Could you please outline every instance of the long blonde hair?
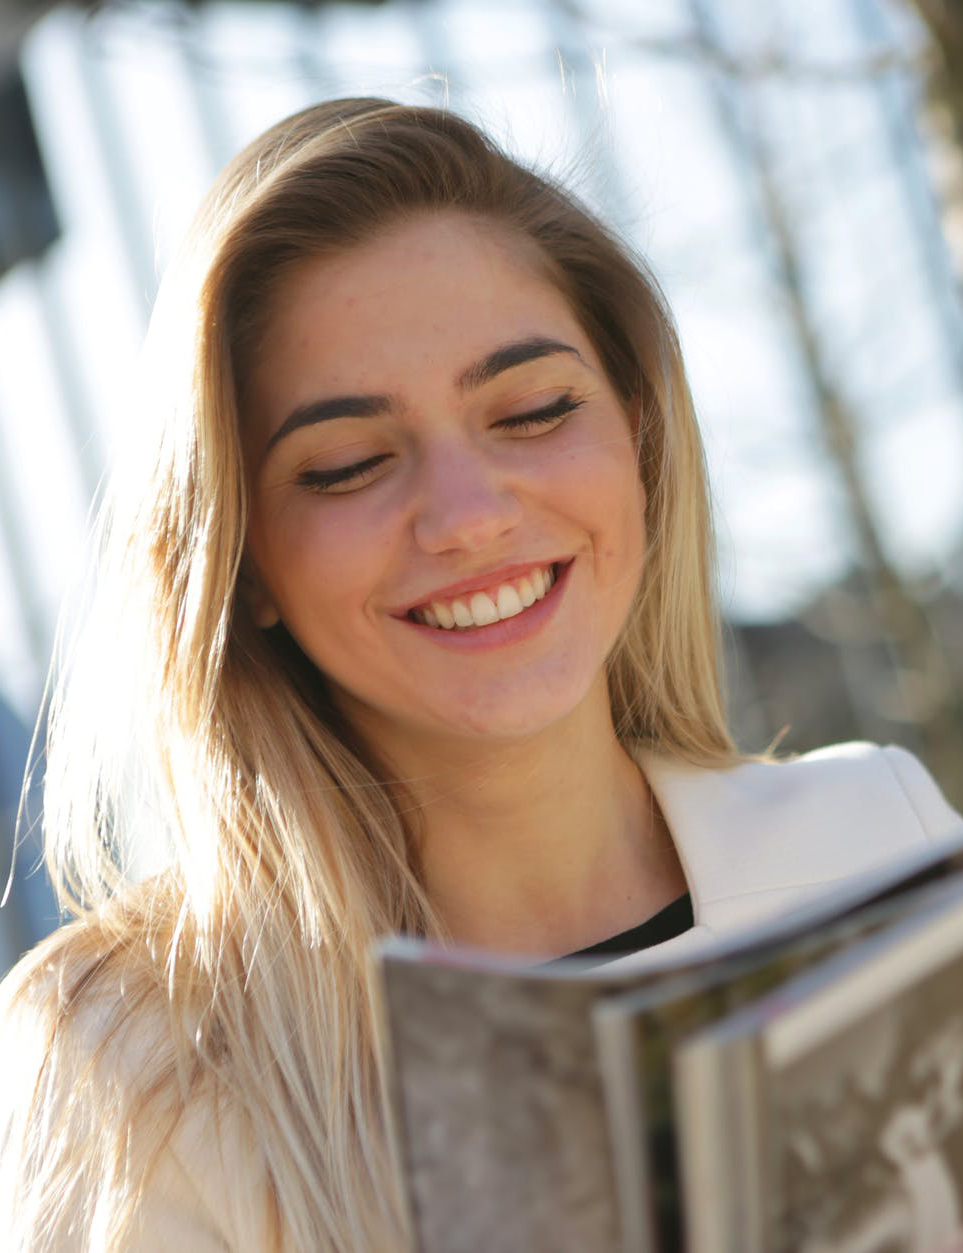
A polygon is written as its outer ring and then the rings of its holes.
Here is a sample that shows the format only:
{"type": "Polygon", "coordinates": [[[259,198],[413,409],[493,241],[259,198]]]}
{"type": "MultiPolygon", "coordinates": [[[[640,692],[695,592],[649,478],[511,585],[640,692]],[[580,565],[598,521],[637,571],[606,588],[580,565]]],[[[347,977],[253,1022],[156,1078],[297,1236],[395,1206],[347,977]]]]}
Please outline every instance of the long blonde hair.
{"type": "Polygon", "coordinates": [[[209,195],[157,301],[144,362],[151,381],[130,421],[136,437],[118,472],[100,531],[101,558],[85,633],[67,663],[51,712],[45,806],[48,861],[63,902],[80,920],[34,957],[22,989],[52,980],[58,990],[35,1100],[53,1102],[56,1049],[83,1005],[124,979],[126,1016],[111,1025],[114,1039],[154,1014],[168,1024],[129,1095],[101,1114],[98,1134],[69,1149],[69,1137],[32,1145],[19,1168],[17,1205],[41,1231],[71,1207],[114,1248],[129,1227],[149,1161],[202,1090],[251,1129],[260,1164],[276,1248],[362,1250],[398,1247],[402,1220],[386,1140],[368,952],[373,939],[390,931],[443,936],[422,885],[400,787],[339,720],[317,675],[283,629],[258,630],[240,593],[247,499],[240,440],[247,374],[275,288],[299,261],[357,244],[402,215],[443,208],[491,220],[527,239],[577,315],[621,400],[639,413],[639,468],[647,493],[648,556],[640,590],[608,665],[614,722],[622,741],[711,765],[734,760],[720,693],[718,629],[712,594],[711,529],[702,452],[673,323],[659,288],[642,263],[568,193],[505,156],[476,127],[446,111],[362,98],[316,105],[273,127],[230,163],[209,195]],[[150,1121],[142,1168],[132,1169],[124,1138],[150,1121]],[[84,1178],[113,1181],[80,1196],[78,1153],[85,1155],[84,1178]],[[147,845],[157,864],[136,861],[147,845]]]}

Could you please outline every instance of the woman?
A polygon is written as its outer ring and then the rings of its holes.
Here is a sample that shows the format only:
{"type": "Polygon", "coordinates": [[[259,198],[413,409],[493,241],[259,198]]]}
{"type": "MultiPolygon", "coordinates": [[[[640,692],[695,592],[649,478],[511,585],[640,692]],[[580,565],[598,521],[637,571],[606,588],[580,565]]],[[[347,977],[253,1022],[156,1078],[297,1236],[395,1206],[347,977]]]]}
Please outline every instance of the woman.
{"type": "Polygon", "coordinates": [[[703,457],[671,320],[652,277],[569,195],[506,159],[472,126],[445,112],[348,99],[315,107],[275,127],[234,160],[213,189],[159,299],[149,338],[151,412],[131,414],[132,450],[115,477],[89,625],[52,716],[45,813],[51,867],[79,919],[28,957],[6,983],[5,1017],[22,1069],[9,1086],[2,1212],[14,1215],[13,1248],[398,1249],[401,1226],[385,1137],[367,952],[385,932],[423,934],[546,960],[597,946],[636,949],[651,918],[682,943],[751,920],[950,828],[954,817],[914,759],[864,748],[793,765],[740,764],[722,713],[703,457]],[[881,809],[885,831],[839,852],[835,831],[857,795],[862,812],[881,809]],[[793,842],[792,820],[825,816],[808,864],[793,842]],[[154,839],[157,864],[131,866],[128,850],[154,839]]]}

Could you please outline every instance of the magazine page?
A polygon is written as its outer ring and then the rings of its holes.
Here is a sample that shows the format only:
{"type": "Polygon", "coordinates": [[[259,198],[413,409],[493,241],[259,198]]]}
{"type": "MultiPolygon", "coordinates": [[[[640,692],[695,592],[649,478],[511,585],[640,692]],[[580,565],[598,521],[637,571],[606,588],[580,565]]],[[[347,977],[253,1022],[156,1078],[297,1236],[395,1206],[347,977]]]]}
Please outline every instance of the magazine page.
{"type": "Polygon", "coordinates": [[[963,881],[931,896],[925,908],[845,950],[679,1045],[673,1060],[684,1188],[687,1248],[693,1253],[739,1249],[745,1253],[840,1253],[861,1249],[896,1249],[919,1253],[949,1253],[963,1249],[963,1002],[963,881]]]}
{"type": "Polygon", "coordinates": [[[697,1029],[717,1021],[832,954],[897,921],[929,908],[934,900],[963,891],[963,870],[946,875],[913,880],[915,887],[876,895],[862,906],[799,933],[794,927],[777,941],[729,955],[711,966],[677,972],[660,980],[597,1001],[592,1012],[607,1115],[614,1151],[623,1253],[644,1253],[663,1248],[682,1247],[680,1153],[676,1142],[675,1089],[672,1056],[678,1042],[697,1029]]]}
{"type": "Polygon", "coordinates": [[[547,1251],[615,1250],[614,1188],[589,1011],[597,985],[563,978],[528,979],[506,972],[476,969],[468,979],[464,967],[391,962],[386,983],[391,1055],[395,1072],[395,1112],[417,1247],[424,1253],[542,1249],[547,1251]]]}

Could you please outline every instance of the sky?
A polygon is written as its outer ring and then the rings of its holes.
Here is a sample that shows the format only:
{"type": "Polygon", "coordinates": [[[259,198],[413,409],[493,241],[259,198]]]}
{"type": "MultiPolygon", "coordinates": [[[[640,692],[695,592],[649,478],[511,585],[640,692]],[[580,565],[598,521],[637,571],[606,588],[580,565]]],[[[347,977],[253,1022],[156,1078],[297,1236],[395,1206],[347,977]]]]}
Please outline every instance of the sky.
{"type": "MultiPolygon", "coordinates": [[[[37,25],[23,50],[23,68],[64,236],[39,266],[20,266],[0,279],[0,488],[16,521],[16,539],[0,538],[0,691],[30,720],[58,607],[83,563],[88,501],[118,432],[136,419],[135,365],[158,276],[216,169],[247,139],[287,112],[325,96],[363,93],[450,104],[479,120],[514,151],[565,176],[647,256],[675,311],[707,448],[720,542],[720,579],[726,610],[738,620],[767,621],[792,613],[848,569],[854,549],[838,486],[827,471],[811,394],[788,325],[750,164],[719,111],[720,103],[752,117],[792,206],[812,306],[818,311],[827,368],[859,417],[860,455],[881,534],[893,560],[913,575],[938,574],[963,537],[963,416],[958,349],[960,318],[932,196],[915,174],[924,160],[906,76],[892,75],[872,89],[846,78],[759,79],[751,93],[737,96],[679,44],[689,30],[690,8],[684,0],[595,0],[586,27],[565,21],[542,0],[391,0],[381,6],[332,5],[319,14],[294,5],[211,3],[192,27],[170,6],[130,5],[85,24],[74,12],[56,11],[37,25]]],[[[789,0],[766,6],[729,0],[722,38],[746,56],[785,46],[807,65],[846,67],[884,45],[911,49],[919,35],[883,0],[807,4],[805,25],[789,0]]]]}

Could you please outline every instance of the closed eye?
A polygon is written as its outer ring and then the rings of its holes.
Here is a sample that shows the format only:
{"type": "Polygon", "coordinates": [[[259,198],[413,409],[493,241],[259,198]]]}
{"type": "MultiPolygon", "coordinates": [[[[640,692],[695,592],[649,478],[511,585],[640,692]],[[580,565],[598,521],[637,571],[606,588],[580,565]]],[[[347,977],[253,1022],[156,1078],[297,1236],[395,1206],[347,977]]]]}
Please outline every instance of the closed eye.
{"type": "MultiPolygon", "coordinates": [[[[373,478],[378,467],[391,458],[389,454],[381,454],[350,465],[324,470],[306,470],[297,475],[296,485],[321,493],[334,494],[352,491],[363,486],[373,478]]],[[[560,425],[564,419],[583,406],[584,400],[576,398],[571,393],[567,393],[544,407],[498,421],[497,427],[519,433],[535,433],[549,427],[560,425]]]]}
{"type": "Polygon", "coordinates": [[[389,459],[389,454],[381,454],[347,466],[323,470],[307,470],[300,473],[296,480],[298,485],[315,491],[333,494],[354,490],[366,484],[380,465],[389,459]]]}
{"type": "Polygon", "coordinates": [[[501,420],[497,425],[500,429],[506,429],[517,432],[535,432],[547,426],[560,425],[563,420],[584,405],[584,400],[578,399],[569,392],[557,400],[541,408],[501,420]]]}

